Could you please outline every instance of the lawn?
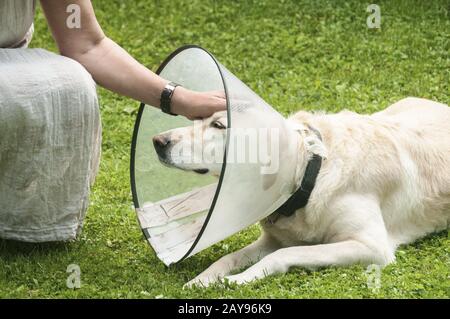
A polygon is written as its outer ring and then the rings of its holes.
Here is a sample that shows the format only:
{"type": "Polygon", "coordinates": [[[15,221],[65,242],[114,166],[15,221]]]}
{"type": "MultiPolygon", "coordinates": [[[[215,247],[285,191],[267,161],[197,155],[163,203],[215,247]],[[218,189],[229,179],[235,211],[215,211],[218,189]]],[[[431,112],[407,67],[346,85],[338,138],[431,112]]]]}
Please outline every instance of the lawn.
{"type": "MultiPolygon", "coordinates": [[[[107,35],[121,45],[140,61],[154,70],[167,55],[179,46],[190,43],[201,45],[211,51],[228,68],[284,115],[302,109],[335,112],[345,108],[366,113],[377,111],[404,97],[411,96],[423,97],[450,104],[450,4],[448,0],[418,1],[376,1],[381,9],[381,29],[369,29],[366,24],[368,1],[280,0],[259,0],[237,1],[224,0],[158,1],[139,1],[99,0],[93,2],[99,20],[107,35]]],[[[131,136],[138,102],[111,93],[99,88],[103,129],[103,152],[100,172],[93,190],[83,233],[76,241],[68,243],[28,244],[0,240],[0,297],[42,298],[223,298],[335,298],[339,297],[360,298],[450,298],[450,236],[448,232],[432,235],[414,244],[402,247],[396,252],[397,262],[382,270],[381,287],[378,291],[368,289],[365,267],[331,268],[314,271],[293,268],[287,275],[272,276],[245,286],[236,287],[183,290],[181,286],[221,256],[246,245],[258,237],[259,227],[254,226],[173,267],[167,268],[158,260],[144,239],[133,210],[129,179],[129,155],[131,136]],[[81,288],[73,290],[66,287],[67,267],[71,264],[79,264],[81,271],[81,288]]],[[[56,51],[42,13],[38,8],[35,37],[31,46],[56,51]]]]}

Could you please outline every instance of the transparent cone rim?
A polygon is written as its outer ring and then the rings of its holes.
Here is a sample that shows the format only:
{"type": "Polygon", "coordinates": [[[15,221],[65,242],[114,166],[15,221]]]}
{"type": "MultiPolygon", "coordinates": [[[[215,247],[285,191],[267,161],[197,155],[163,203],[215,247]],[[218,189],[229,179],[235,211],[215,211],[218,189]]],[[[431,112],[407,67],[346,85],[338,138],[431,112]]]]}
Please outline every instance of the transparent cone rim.
{"type": "MultiPolygon", "coordinates": [[[[188,257],[195,248],[206,228],[214,210],[220,192],[226,169],[226,162],[229,146],[229,140],[230,138],[229,133],[227,133],[222,167],[213,199],[205,220],[195,240],[183,257],[174,263],[179,263],[188,257]]],[[[136,149],[137,141],[143,112],[146,106],[146,103],[141,103],[139,108],[134,127],[131,146],[130,167],[130,180],[134,209],[136,210],[140,208],[137,191],[135,171],[136,149]]],[[[227,112],[228,128],[231,128],[231,114],[227,87],[224,75],[218,62],[213,55],[201,47],[196,45],[187,45],[179,48],[170,54],[162,63],[155,73],[159,75],[173,58],[183,51],[190,49],[198,49],[203,51],[209,55],[209,56],[214,62],[220,75],[226,98],[227,112]]],[[[146,239],[148,239],[148,235],[142,227],[141,228],[146,239]]]]}

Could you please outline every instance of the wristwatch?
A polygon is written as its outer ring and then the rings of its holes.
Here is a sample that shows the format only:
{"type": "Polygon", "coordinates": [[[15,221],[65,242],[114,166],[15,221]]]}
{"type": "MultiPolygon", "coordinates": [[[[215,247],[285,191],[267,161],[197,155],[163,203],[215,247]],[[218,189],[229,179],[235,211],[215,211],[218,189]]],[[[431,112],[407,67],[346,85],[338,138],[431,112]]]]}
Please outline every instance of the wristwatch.
{"type": "Polygon", "coordinates": [[[169,82],[162,91],[160,101],[160,107],[163,112],[172,115],[176,116],[177,114],[172,113],[171,110],[171,100],[173,95],[176,88],[176,87],[180,85],[173,82],[169,82]]]}

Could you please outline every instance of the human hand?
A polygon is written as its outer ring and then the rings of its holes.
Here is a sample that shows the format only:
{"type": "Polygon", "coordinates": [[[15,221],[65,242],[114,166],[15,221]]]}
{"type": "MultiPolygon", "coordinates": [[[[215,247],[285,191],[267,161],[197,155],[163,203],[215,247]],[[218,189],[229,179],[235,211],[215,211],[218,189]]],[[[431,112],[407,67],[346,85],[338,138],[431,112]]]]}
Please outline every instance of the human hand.
{"type": "Polygon", "coordinates": [[[198,92],[189,90],[183,87],[179,86],[174,91],[171,102],[171,110],[174,114],[178,114],[186,117],[191,120],[206,118],[219,111],[226,110],[226,100],[224,92],[222,91],[198,92]]]}

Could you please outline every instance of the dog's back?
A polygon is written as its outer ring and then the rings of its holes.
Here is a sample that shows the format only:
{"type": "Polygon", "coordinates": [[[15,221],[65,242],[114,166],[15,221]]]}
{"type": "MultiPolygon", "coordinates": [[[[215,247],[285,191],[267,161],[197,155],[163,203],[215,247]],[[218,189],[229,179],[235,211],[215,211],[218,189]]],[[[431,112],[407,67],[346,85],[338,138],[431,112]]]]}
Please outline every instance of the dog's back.
{"type": "Polygon", "coordinates": [[[291,118],[299,122],[307,122],[321,131],[329,154],[328,163],[342,163],[339,167],[339,172],[325,164],[322,179],[317,185],[317,196],[312,197],[318,201],[326,201],[323,194],[339,194],[354,190],[374,194],[379,198],[384,222],[393,246],[410,242],[427,234],[448,228],[450,221],[450,108],[446,105],[419,98],[407,98],[396,103],[382,111],[371,115],[361,115],[346,111],[336,114],[316,115],[300,111],[291,118]]]}

